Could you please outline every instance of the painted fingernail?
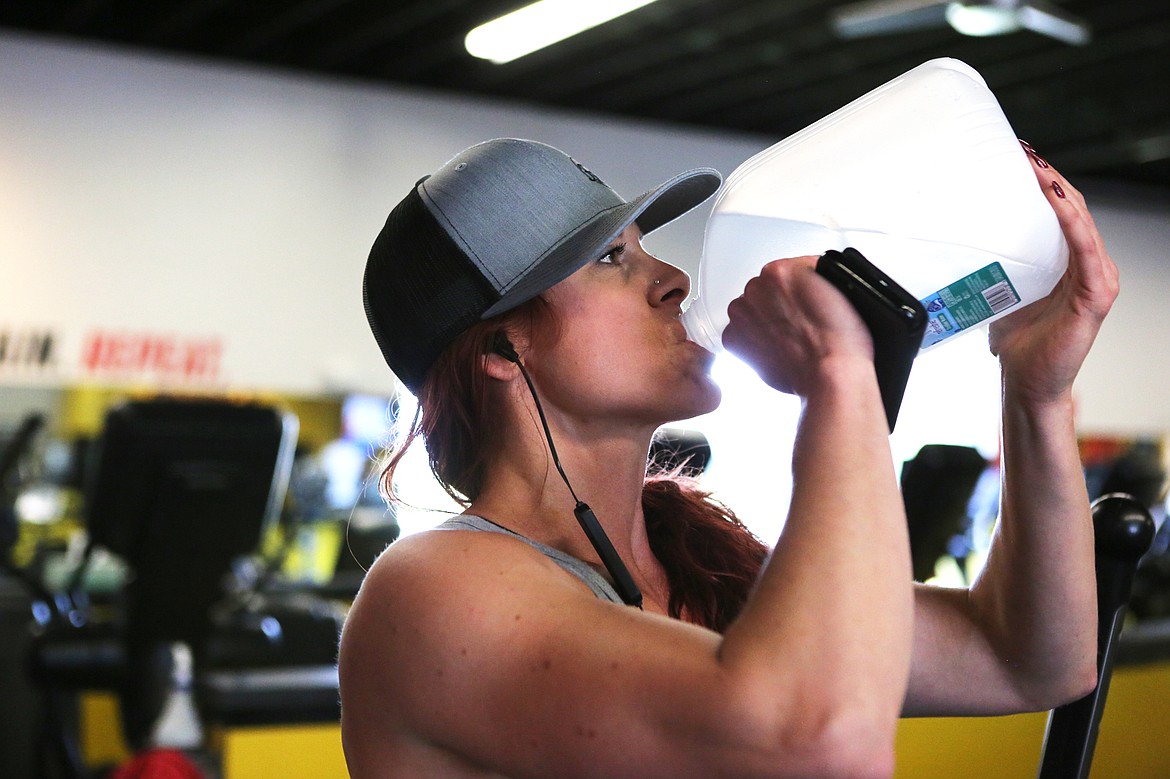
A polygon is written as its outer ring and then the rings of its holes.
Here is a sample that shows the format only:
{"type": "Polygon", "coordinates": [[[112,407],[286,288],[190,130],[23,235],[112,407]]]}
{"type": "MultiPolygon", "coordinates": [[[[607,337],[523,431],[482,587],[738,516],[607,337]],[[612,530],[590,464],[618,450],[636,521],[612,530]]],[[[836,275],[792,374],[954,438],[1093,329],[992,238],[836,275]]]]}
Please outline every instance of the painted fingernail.
{"type": "Polygon", "coordinates": [[[1018,140],[1022,147],[1040,168],[1049,168],[1048,164],[1027,141],[1019,138],[1018,140]]]}
{"type": "Polygon", "coordinates": [[[1051,186],[1055,194],[1060,198],[1064,199],[1066,196],[1062,188],[1057,181],[1052,181],[1051,186]]]}

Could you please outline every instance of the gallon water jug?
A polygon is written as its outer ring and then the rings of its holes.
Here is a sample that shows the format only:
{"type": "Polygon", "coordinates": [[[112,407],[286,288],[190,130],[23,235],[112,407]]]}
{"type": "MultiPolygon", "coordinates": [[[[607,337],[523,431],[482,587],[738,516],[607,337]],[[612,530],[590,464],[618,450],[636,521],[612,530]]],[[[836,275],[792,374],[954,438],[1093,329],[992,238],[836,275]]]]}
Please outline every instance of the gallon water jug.
{"type": "Polygon", "coordinates": [[[713,351],[720,349],[728,304],[763,265],[774,259],[821,253],[852,246],[921,301],[930,315],[924,350],[957,334],[988,323],[1049,293],[1067,265],[1068,247],[1055,216],[1037,182],[1030,162],[995,98],[977,71],[960,61],[943,58],[924,63],[747,160],[728,177],[708,220],[698,274],[697,297],[682,318],[691,339],[713,351]]]}

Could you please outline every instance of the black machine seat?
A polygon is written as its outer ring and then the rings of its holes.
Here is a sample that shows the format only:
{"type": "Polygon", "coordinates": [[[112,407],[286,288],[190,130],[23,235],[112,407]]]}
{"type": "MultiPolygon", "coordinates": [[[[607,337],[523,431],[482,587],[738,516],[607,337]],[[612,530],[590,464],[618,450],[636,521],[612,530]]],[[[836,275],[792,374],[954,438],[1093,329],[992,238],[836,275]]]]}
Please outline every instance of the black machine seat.
{"type": "Polygon", "coordinates": [[[289,478],[297,425],[295,417],[269,407],[208,400],[160,400],[122,404],[107,415],[93,474],[87,489],[85,517],[91,543],[121,554],[134,574],[126,589],[127,628],[131,642],[184,641],[197,651],[208,631],[210,606],[223,597],[222,583],[234,559],[257,550],[263,530],[279,516],[289,478]]]}

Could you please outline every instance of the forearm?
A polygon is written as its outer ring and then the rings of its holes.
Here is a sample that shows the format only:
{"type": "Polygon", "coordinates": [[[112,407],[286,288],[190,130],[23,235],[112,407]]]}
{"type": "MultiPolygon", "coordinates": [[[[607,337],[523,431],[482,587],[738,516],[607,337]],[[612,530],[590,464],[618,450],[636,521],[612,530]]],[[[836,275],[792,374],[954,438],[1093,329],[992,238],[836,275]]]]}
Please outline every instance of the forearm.
{"type": "Polygon", "coordinates": [[[858,392],[859,380],[853,379],[839,389],[814,392],[805,403],[793,458],[794,488],[787,523],[750,603],[727,637],[724,659],[792,669],[785,681],[802,680],[808,694],[827,707],[845,706],[878,720],[896,718],[907,678],[913,615],[910,567],[904,515],[893,468],[877,386],[858,392]]]}
{"type": "Polygon", "coordinates": [[[972,588],[971,600],[993,647],[1013,670],[1013,682],[1025,698],[1044,704],[1080,691],[1092,679],[1096,641],[1096,605],[1093,535],[1087,495],[1076,440],[1071,392],[1055,400],[1036,402],[1014,388],[1009,377],[1004,381],[1001,512],[985,569],[972,588]]]}

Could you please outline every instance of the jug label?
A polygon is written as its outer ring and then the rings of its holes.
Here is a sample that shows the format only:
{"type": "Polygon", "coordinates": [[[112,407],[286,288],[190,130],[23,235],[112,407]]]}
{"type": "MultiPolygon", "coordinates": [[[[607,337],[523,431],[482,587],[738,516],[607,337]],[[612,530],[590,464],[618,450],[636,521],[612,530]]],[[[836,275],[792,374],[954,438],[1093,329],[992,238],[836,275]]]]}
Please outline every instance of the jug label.
{"type": "Polygon", "coordinates": [[[921,348],[926,348],[979,323],[1018,304],[1021,299],[1001,265],[995,262],[953,283],[921,301],[927,311],[928,320],[921,348]]]}

